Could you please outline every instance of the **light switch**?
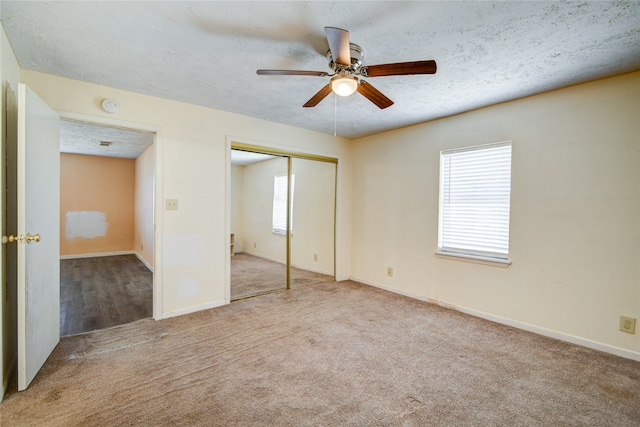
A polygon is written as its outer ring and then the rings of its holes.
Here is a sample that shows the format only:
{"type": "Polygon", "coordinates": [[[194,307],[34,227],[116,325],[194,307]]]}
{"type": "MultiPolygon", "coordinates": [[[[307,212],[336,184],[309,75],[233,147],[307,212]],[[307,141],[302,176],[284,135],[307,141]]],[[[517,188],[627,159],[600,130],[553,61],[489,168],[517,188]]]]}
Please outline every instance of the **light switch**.
{"type": "Polygon", "coordinates": [[[166,199],[165,202],[165,209],[168,210],[177,210],[178,208],[178,200],[176,199],[166,199]]]}

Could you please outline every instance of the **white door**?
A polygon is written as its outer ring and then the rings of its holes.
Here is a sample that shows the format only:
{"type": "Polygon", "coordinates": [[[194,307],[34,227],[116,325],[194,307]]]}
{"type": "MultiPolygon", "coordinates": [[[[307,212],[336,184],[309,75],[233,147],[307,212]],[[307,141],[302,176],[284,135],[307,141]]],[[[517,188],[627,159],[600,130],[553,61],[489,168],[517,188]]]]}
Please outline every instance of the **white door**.
{"type": "Polygon", "coordinates": [[[59,291],[60,284],[59,229],[59,190],[60,172],[59,149],[59,116],[24,84],[18,84],[17,170],[17,230],[6,230],[15,233],[17,247],[18,351],[18,389],[23,390],[27,388],[59,341],[60,333],[59,291]]]}

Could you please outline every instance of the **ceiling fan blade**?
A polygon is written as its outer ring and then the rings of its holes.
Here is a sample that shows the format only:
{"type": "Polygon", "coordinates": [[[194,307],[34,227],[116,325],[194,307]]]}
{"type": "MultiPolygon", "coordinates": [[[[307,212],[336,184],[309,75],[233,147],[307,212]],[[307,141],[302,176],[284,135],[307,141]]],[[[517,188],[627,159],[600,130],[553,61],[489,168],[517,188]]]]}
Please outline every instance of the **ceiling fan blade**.
{"type": "Polygon", "coordinates": [[[257,70],[257,75],[285,75],[308,76],[325,76],[330,75],[326,72],[315,71],[293,70],[286,70],[261,69],[257,70]]]}
{"type": "Polygon", "coordinates": [[[424,61],[417,61],[398,63],[385,64],[365,66],[361,67],[361,74],[367,77],[390,76],[400,75],[423,74],[435,74],[437,69],[436,62],[433,60],[426,60],[424,61]]]}
{"type": "Polygon", "coordinates": [[[325,27],[325,32],[333,59],[335,63],[347,66],[351,65],[351,57],[349,37],[349,32],[346,30],[333,27],[325,27]]]}
{"type": "Polygon", "coordinates": [[[394,102],[388,98],[369,83],[363,80],[361,80],[357,88],[357,91],[368,99],[381,109],[384,109],[394,104],[394,102]]]}
{"type": "Polygon", "coordinates": [[[326,85],[319,91],[308,101],[302,106],[305,107],[314,107],[332,92],[331,86],[330,85],[326,85]]]}

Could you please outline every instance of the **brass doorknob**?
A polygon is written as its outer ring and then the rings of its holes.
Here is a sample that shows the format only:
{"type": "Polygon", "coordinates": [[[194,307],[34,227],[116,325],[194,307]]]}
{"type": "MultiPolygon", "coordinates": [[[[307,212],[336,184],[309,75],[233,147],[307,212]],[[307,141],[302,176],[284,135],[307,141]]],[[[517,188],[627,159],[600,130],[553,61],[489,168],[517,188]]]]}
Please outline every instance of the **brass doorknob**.
{"type": "Polygon", "coordinates": [[[37,243],[38,242],[40,241],[40,236],[39,234],[31,235],[29,232],[26,236],[26,242],[28,243],[32,242],[32,241],[37,243]]]}
{"type": "Polygon", "coordinates": [[[4,244],[17,242],[21,243],[24,239],[24,236],[20,234],[21,235],[14,236],[16,235],[3,235],[1,239],[3,245],[4,244]]]}

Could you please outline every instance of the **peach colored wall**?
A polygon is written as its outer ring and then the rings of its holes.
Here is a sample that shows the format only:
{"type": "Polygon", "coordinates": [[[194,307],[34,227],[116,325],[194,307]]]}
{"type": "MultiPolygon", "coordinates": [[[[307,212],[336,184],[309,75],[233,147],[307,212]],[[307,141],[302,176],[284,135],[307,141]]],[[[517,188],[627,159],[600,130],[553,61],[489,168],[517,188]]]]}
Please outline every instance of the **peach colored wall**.
{"type": "Polygon", "coordinates": [[[60,203],[61,256],[70,255],[108,253],[133,250],[134,232],[135,160],[61,153],[61,194],[60,203]]]}

